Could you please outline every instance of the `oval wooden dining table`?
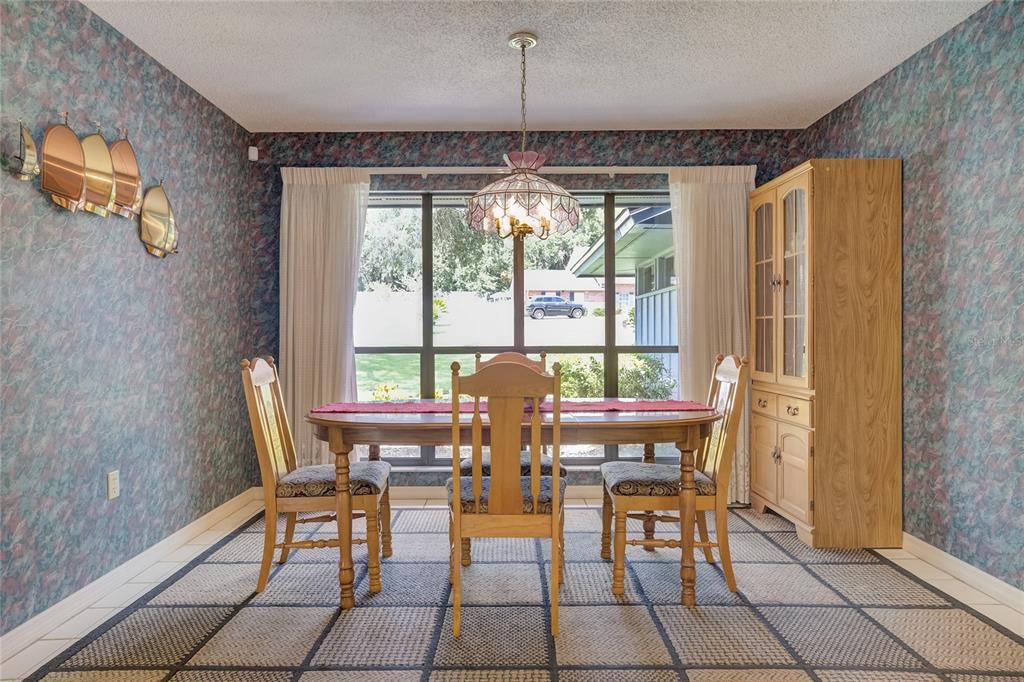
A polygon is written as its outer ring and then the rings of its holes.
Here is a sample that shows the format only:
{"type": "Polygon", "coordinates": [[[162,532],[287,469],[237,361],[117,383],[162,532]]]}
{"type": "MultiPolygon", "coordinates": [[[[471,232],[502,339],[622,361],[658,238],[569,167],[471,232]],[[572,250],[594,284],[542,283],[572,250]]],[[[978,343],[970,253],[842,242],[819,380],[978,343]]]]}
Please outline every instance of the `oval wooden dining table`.
{"type": "MultiPolygon", "coordinates": [[[[662,443],[673,444],[680,452],[680,477],[681,482],[680,515],[682,526],[691,530],[681,533],[683,547],[681,564],[682,602],[687,606],[695,605],[694,523],[696,500],[694,477],[694,454],[720,414],[713,410],[661,411],[657,412],[601,411],[601,402],[596,402],[594,411],[561,413],[561,443],[591,445],[644,443],[649,444],[662,443]]],[[[424,413],[356,412],[328,413],[312,411],[306,417],[318,439],[326,442],[335,459],[338,521],[340,550],[339,565],[340,602],[342,609],[354,608],[354,572],[352,546],[352,504],[349,485],[349,456],[355,445],[407,445],[436,446],[451,445],[452,413],[424,413]]],[[[543,443],[551,442],[551,414],[543,414],[543,443]]],[[[465,442],[470,440],[470,413],[461,416],[465,442]]],[[[483,436],[485,446],[489,441],[488,426],[485,419],[483,436]]],[[[529,442],[528,434],[529,424],[524,423],[524,442],[529,442]]]]}

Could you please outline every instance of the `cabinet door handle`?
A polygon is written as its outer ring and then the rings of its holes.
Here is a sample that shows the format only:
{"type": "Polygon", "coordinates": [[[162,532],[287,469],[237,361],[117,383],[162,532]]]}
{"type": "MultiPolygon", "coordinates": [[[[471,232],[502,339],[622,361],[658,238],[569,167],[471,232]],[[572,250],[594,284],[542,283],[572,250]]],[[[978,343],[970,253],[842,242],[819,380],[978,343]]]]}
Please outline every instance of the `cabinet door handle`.
{"type": "Polygon", "coordinates": [[[768,406],[768,402],[766,399],[760,398],[762,399],[758,399],[758,406],[761,408],[765,408],[768,406]]]}
{"type": "Polygon", "coordinates": [[[777,290],[782,284],[782,278],[777,274],[773,274],[773,278],[770,283],[773,290],[777,290]]]}
{"type": "Polygon", "coordinates": [[[799,407],[797,406],[787,405],[786,411],[788,415],[793,416],[797,416],[799,413],[799,407]]]}
{"type": "Polygon", "coordinates": [[[771,455],[774,462],[777,464],[781,461],[781,455],[779,447],[775,446],[772,451],[771,455]]]}

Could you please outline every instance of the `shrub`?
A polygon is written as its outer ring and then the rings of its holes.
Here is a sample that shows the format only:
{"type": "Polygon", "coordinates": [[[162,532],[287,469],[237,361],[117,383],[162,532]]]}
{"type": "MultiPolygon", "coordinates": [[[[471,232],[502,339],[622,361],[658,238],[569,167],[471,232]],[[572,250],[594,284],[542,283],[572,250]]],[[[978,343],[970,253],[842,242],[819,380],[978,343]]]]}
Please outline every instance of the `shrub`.
{"type": "Polygon", "coordinates": [[[605,309],[602,307],[597,307],[593,309],[591,314],[596,317],[605,317],[605,309]]]}
{"type": "Polygon", "coordinates": [[[595,357],[579,358],[571,357],[561,361],[561,395],[568,398],[579,397],[591,397],[604,395],[603,364],[595,357]]]}
{"type": "Polygon", "coordinates": [[[436,325],[441,315],[441,314],[447,311],[447,306],[445,301],[440,298],[434,298],[432,302],[433,303],[432,310],[433,321],[436,325]]]}
{"type": "Polygon", "coordinates": [[[631,364],[620,367],[619,382],[619,394],[623,397],[659,400],[669,399],[676,384],[675,379],[669,375],[664,363],[660,358],[654,355],[637,354],[631,364]]]}
{"type": "MultiPolygon", "coordinates": [[[[669,399],[676,384],[675,379],[670,375],[663,361],[655,355],[637,354],[631,362],[619,368],[619,395],[625,398],[660,400],[669,399]]],[[[567,398],[604,396],[604,374],[602,361],[595,357],[568,357],[561,361],[562,395],[567,398]]]]}
{"type": "Polygon", "coordinates": [[[372,397],[372,401],[386,401],[399,399],[400,397],[397,392],[399,387],[398,384],[381,383],[374,386],[372,397]]]}

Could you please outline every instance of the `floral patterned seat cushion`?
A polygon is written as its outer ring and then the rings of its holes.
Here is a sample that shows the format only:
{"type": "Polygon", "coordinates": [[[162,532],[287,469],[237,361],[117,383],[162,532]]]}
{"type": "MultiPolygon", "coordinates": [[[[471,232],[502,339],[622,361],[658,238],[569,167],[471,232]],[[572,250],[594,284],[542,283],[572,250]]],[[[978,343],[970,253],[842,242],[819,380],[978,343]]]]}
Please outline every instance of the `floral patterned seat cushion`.
{"type": "MultiPolygon", "coordinates": [[[[531,461],[529,452],[524,451],[520,456],[521,472],[522,476],[531,476],[531,461]]],[[[552,476],[552,457],[545,455],[541,455],[541,476],[552,476]]],[[[463,476],[470,476],[472,473],[472,461],[469,457],[461,460],[460,465],[460,470],[463,476]]],[[[482,476],[490,476],[490,456],[485,454],[482,458],[482,476]]],[[[567,469],[560,462],[560,474],[564,479],[568,474],[567,469]]]]}
{"type": "MultiPolygon", "coordinates": [[[[540,477],[540,492],[538,500],[538,513],[552,514],[552,501],[553,479],[549,477],[540,477]]],[[[460,477],[461,489],[460,495],[463,513],[474,513],[475,502],[473,498],[472,477],[460,477]]],[[[523,507],[523,513],[533,513],[533,503],[531,491],[531,479],[527,477],[520,478],[523,507]]],[[[480,513],[487,513],[489,492],[491,479],[484,476],[482,483],[480,506],[480,513]]],[[[453,502],[453,479],[448,479],[446,486],[448,494],[449,507],[453,502]]],[[[564,495],[566,487],[566,479],[560,479],[561,500],[564,504],[564,495]]]]}
{"type": "MultiPolygon", "coordinates": [[[[675,465],[617,461],[601,464],[601,472],[605,487],[612,495],[633,496],[677,496],[679,492],[680,468],[675,465]]],[[[716,492],[715,482],[698,469],[694,471],[697,496],[714,496],[716,492]]]]}
{"type": "MultiPolygon", "coordinates": [[[[336,488],[335,467],[331,465],[313,465],[299,468],[282,476],[278,481],[276,492],[277,498],[334,496],[336,488]]],[[[381,461],[354,462],[350,467],[350,491],[352,495],[361,495],[380,494],[387,486],[391,465],[381,461]]]]}

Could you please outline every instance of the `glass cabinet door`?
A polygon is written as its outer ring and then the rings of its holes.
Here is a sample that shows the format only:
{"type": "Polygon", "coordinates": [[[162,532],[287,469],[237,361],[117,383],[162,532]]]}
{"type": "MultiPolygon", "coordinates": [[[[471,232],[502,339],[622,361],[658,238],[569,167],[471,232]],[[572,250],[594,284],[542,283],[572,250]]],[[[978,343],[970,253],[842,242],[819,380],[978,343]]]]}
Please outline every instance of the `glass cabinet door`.
{"type": "Polygon", "coordinates": [[[753,366],[753,379],[774,382],[775,376],[776,304],[775,300],[776,282],[775,253],[776,241],[774,207],[774,192],[755,200],[752,204],[751,227],[752,258],[751,273],[752,318],[751,323],[753,366]]]}
{"type": "Polygon", "coordinates": [[[779,382],[809,388],[808,325],[808,303],[809,291],[808,256],[809,238],[808,208],[810,175],[806,174],[781,187],[778,192],[781,211],[781,263],[782,333],[779,363],[779,382]]]}

